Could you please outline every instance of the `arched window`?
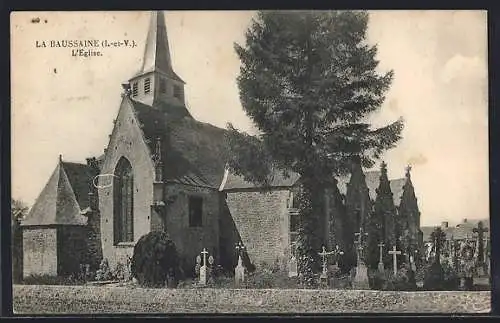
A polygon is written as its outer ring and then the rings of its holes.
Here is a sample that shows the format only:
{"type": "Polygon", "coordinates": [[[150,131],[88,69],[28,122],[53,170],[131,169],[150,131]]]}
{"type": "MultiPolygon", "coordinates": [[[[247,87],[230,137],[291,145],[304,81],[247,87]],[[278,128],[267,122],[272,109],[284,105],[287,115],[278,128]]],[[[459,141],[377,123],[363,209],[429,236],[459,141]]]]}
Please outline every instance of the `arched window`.
{"type": "Polygon", "coordinates": [[[114,175],[113,195],[114,201],[114,240],[115,244],[122,242],[134,242],[133,224],[133,205],[134,207],[133,198],[134,188],[133,173],[131,165],[127,159],[122,157],[117,164],[114,175]]]}

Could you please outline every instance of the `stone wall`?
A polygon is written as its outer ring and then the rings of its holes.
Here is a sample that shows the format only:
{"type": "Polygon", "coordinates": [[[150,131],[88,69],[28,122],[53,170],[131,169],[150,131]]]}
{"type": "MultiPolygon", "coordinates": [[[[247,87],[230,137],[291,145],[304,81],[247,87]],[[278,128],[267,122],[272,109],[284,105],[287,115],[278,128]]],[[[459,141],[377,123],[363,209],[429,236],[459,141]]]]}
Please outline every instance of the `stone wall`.
{"type": "MultiPolygon", "coordinates": [[[[134,246],[138,239],[150,231],[150,220],[153,195],[153,188],[154,170],[150,155],[149,149],[143,139],[142,131],[139,127],[137,118],[127,100],[123,100],[119,111],[106,153],[106,157],[102,167],[101,174],[113,174],[116,166],[121,157],[127,158],[133,168],[134,182],[134,220],[133,224],[134,236],[134,242],[114,245],[113,218],[113,186],[99,189],[99,206],[101,218],[100,229],[103,257],[108,259],[109,263],[112,268],[119,262],[124,262],[127,258],[132,256],[134,246]]],[[[100,186],[105,186],[112,181],[111,177],[101,177],[99,181],[100,186]]]]}
{"type": "Polygon", "coordinates": [[[57,264],[58,260],[57,253],[57,228],[23,227],[23,246],[24,250],[23,255],[23,277],[28,277],[31,275],[46,275],[57,276],[57,264]]]}
{"type": "Polygon", "coordinates": [[[220,210],[219,205],[219,192],[210,188],[206,188],[177,184],[168,184],[165,189],[166,200],[171,201],[166,210],[165,230],[174,242],[182,259],[183,265],[187,275],[194,274],[195,259],[205,247],[216,260],[219,264],[219,214],[220,210]],[[189,196],[197,196],[202,198],[202,227],[190,227],[189,222],[189,196]]]}
{"type": "Polygon", "coordinates": [[[63,276],[67,276],[73,274],[78,274],[80,271],[80,264],[88,264],[87,254],[88,256],[88,232],[89,230],[87,226],[60,226],[57,231],[58,235],[58,253],[57,251],[58,259],[58,275],[63,276]]]}
{"type": "Polygon", "coordinates": [[[278,189],[270,191],[227,191],[226,201],[228,209],[243,243],[246,247],[251,262],[258,267],[261,263],[274,264],[277,260],[284,269],[287,260],[290,254],[289,219],[287,209],[287,202],[289,195],[289,189],[278,189]]]}

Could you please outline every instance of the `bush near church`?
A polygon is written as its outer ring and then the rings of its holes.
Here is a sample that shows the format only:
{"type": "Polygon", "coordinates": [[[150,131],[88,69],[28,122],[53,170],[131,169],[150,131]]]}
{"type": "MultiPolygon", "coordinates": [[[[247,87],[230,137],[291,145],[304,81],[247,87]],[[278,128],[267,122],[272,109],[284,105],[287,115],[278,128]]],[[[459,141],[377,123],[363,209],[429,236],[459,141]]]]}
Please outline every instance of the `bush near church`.
{"type": "Polygon", "coordinates": [[[435,291],[444,289],[444,271],[442,265],[438,261],[434,261],[426,268],[424,276],[424,282],[423,286],[424,290],[435,291]]]}
{"type": "Polygon", "coordinates": [[[383,285],[383,290],[402,291],[413,291],[417,290],[416,280],[415,277],[415,273],[410,269],[406,267],[408,266],[404,266],[395,273],[397,274],[391,273],[387,280],[383,285]]]}
{"type": "Polygon", "coordinates": [[[135,246],[131,263],[131,267],[132,277],[136,278],[139,284],[144,287],[163,287],[167,285],[171,287],[177,286],[177,284],[181,278],[180,263],[177,250],[174,243],[165,232],[153,231],[141,237],[135,246]]]}

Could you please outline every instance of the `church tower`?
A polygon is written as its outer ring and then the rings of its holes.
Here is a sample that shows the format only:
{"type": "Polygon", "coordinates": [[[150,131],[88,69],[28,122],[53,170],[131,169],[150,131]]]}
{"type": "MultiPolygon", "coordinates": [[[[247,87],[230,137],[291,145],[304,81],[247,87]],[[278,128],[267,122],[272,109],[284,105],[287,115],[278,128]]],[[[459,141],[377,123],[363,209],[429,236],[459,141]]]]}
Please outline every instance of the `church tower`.
{"type": "Polygon", "coordinates": [[[130,95],[132,99],[153,107],[160,107],[164,105],[181,107],[185,107],[184,90],[185,82],[173,71],[165,20],[163,11],[152,11],[149,28],[146,41],[142,66],[138,73],[128,81],[130,95]]]}

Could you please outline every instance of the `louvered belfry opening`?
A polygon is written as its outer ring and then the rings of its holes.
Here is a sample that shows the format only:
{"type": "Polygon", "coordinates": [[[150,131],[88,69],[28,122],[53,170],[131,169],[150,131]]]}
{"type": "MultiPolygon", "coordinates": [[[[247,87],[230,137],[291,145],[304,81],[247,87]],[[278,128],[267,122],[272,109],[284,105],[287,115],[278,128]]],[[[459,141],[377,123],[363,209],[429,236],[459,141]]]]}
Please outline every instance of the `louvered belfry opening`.
{"type": "Polygon", "coordinates": [[[113,189],[114,207],[114,240],[115,244],[126,242],[133,242],[134,240],[133,222],[134,218],[133,209],[134,203],[134,189],[133,170],[131,164],[126,158],[122,157],[116,165],[113,189]]]}

